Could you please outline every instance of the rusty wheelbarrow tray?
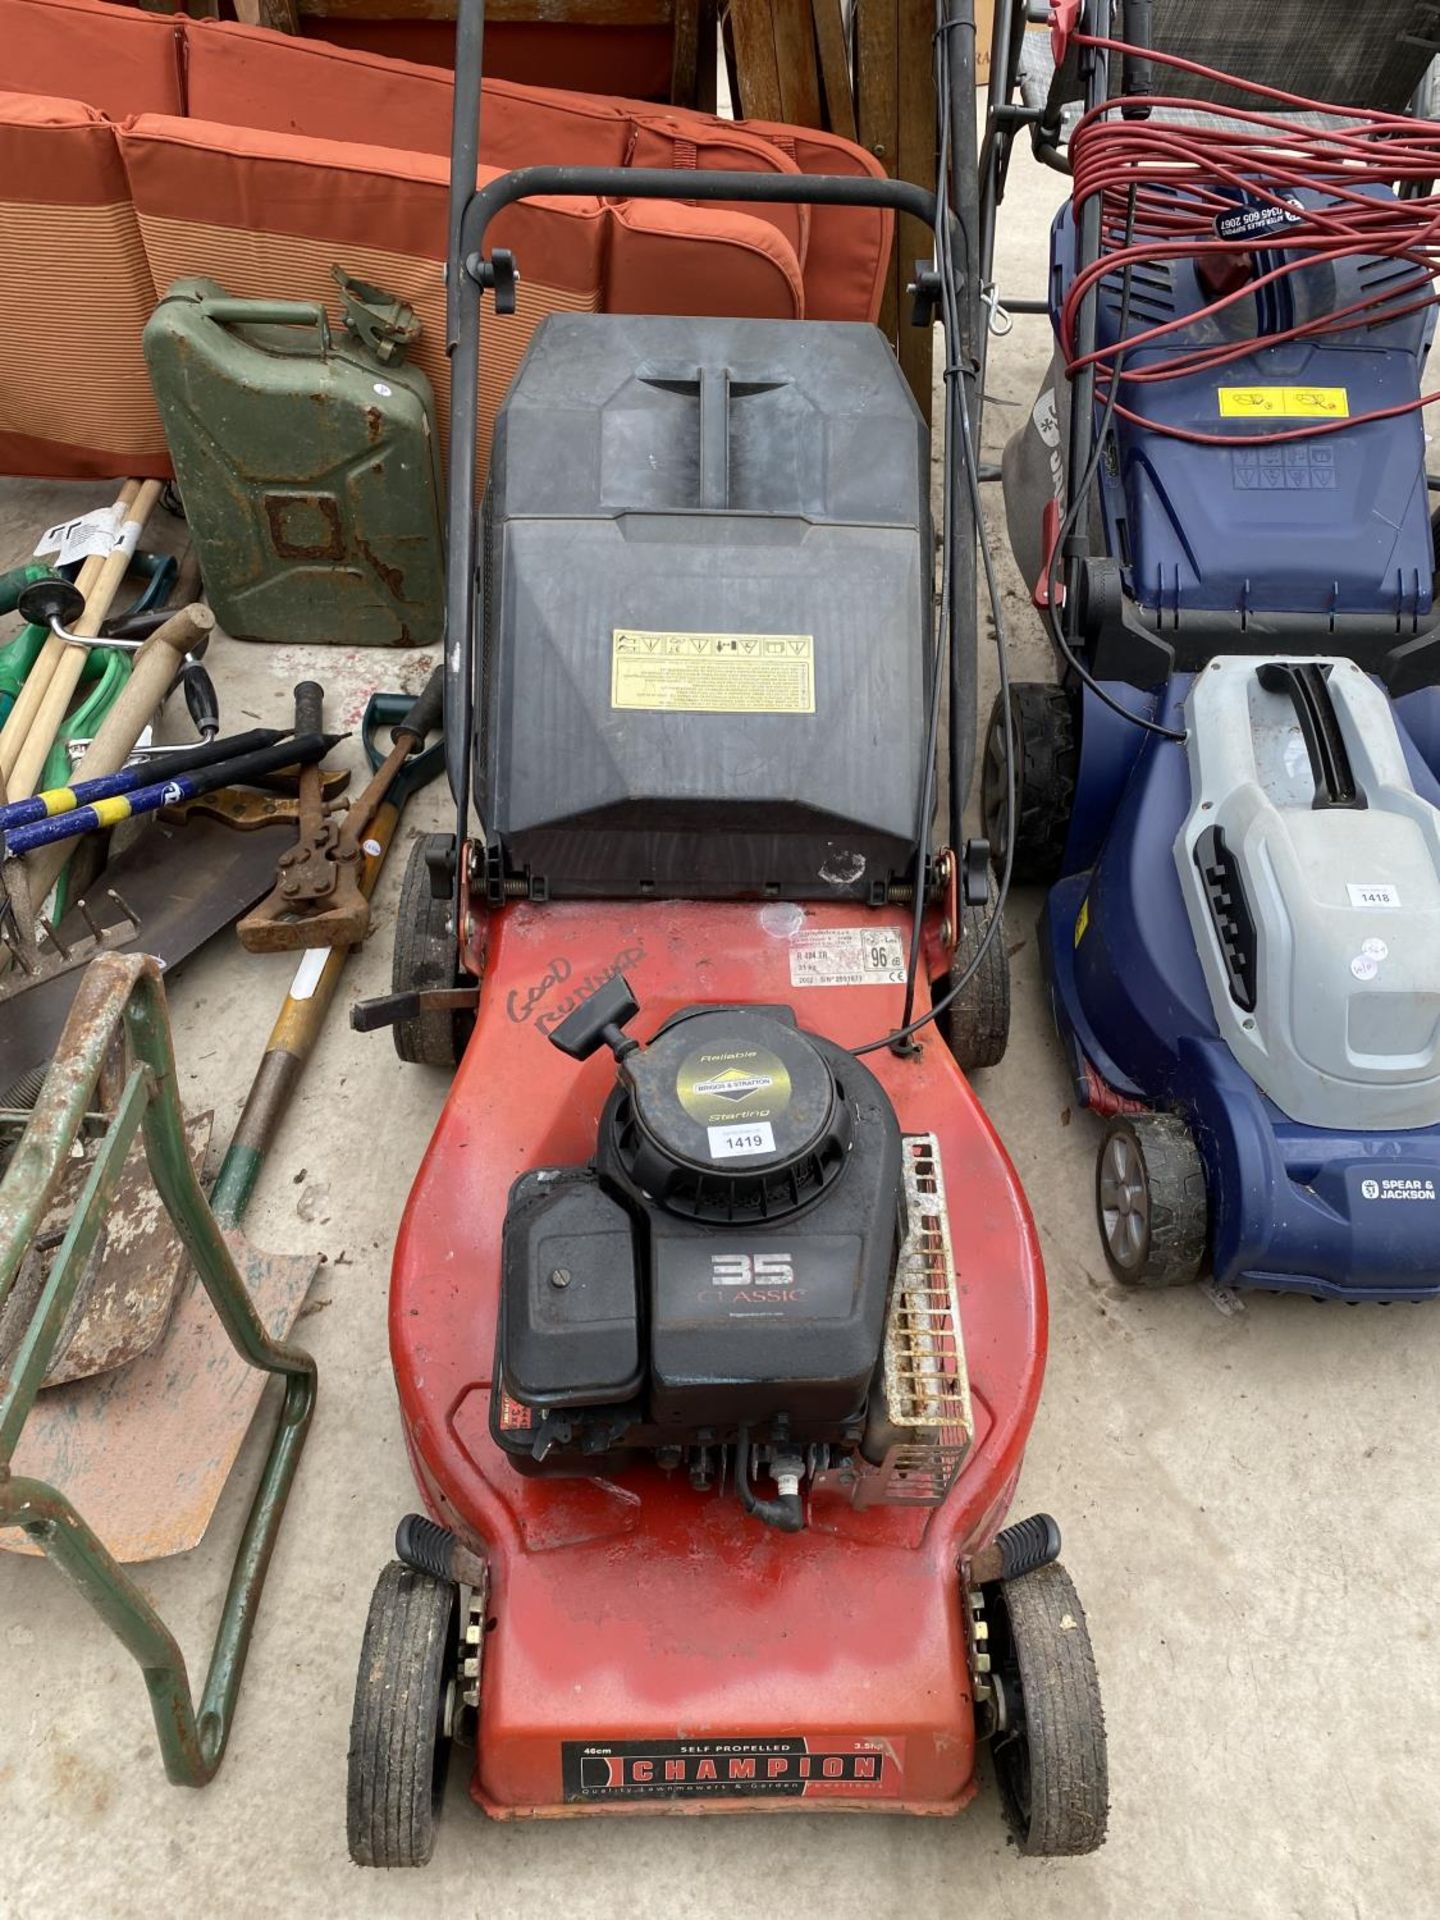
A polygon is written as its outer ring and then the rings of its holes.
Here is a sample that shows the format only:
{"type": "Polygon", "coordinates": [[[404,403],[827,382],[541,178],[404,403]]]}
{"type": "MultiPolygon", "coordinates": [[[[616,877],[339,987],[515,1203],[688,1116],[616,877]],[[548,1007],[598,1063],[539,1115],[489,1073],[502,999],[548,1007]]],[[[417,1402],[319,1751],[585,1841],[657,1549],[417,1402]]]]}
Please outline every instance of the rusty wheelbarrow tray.
{"type": "MultiPolygon", "coordinates": [[[[316,1368],[308,1353],[273,1338],[265,1324],[289,1326],[315,1262],[267,1257],[249,1249],[238,1231],[222,1231],[203,1195],[188,1150],[160,969],[151,957],[112,953],[96,959],[81,983],[52,1069],[0,1189],[0,1307],[8,1299],[28,1247],[63,1176],[113,1044],[125,1047],[121,1088],[109,1126],[26,1329],[0,1374],[0,1530],[16,1528],[60,1567],[130,1652],[144,1674],[166,1772],[174,1783],[200,1787],[212,1778],[223,1757],[261,1590],[315,1403],[316,1368]],[[203,1309],[202,1287],[229,1343],[227,1358],[243,1381],[247,1369],[284,1377],[284,1397],[236,1557],[198,1709],[179,1645],[119,1561],[58,1486],[14,1468],[43,1380],[132,1144],[141,1130],[151,1176],[198,1275],[193,1305],[203,1309]]],[[[259,1397],[235,1394],[227,1393],[235,1443],[216,1447],[207,1468],[202,1531],[259,1397]]],[[[87,1430],[94,1453],[107,1451],[107,1406],[87,1430]]],[[[72,1449],[63,1444],[46,1449],[44,1458],[69,1463],[72,1449]]],[[[82,1387],[61,1387],[44,1397],[80,1392],[82,1387]]]]}

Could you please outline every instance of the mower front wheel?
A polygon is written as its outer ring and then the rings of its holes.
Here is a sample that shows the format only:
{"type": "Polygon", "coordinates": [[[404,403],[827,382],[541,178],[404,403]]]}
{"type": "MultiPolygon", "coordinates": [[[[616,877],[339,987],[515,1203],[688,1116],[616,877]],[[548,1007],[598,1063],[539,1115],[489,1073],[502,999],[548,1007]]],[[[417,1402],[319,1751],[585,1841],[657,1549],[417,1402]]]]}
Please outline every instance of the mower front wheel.
{"type": "Polygon", "coordinates": [[[1114,1275],[1127,1285],[1149,1288],[1180,1286],[1196,1280],[1205,1257],[1208,1234],[1208,1205],[1203,1164],[1187,1126],[1170,1112],[1112,1118],[1097,1155],[1096,1186],[1097,1220],[1107,1261],[1114,1275]]]}
{"type": "Polygon", "coordinates": [[[997,1065],[1007,1049],[1010,1020],[1009,963],[1003,914],[998,908],[998,886],[993,874],[989,876],[987,901],[982,906],[960,905],[960,935],[947,980],[936,982],[935,993],[942,996],[974,969],[940,1019],[941,1032],[962,1070],[969,1073],[997,1065]],[[989,936],[992,917],[999,921],[989,936]]]}
{"type": "MultiPolygon", "coordinates": [[[[416,839],[409,855],[398,904],[392,964],[392,991],[402,993],[452,989],[461,982],[453,907],[449,897],[436,899],[432,886],[432,859],[448,854],[455,844],[452,836],[433,834],[416,839]]],[[[394,1044],[400,1059],[409,1063],[455,1068],[473,1029],[473,1013],[437,1012],[399,1021],[393,1028],[394,1044]]]]}
{"type": "MultiPolygon", "coordinates": [[[[1012,877],[1019,884],[1049,884],[1060,875],[1069,829],[1078,772],[1079,755],[1074,707],[1069,693],[1050,683],[1016,682],[1009,688],[1009,715],[1014,753],[1014,841],[1012,877]]],[[[1011,829],[1006,762],[1005,705],[997,695],[986,732],[982,774],[982,810],[985,832],[997,870],[1003,870],[1011,829]]]]}
{"type": "Polygon", "coordinates": [[[1053,1562],[985,1589],[994,1702],[990,1749],[1005,1812],[1021,1852],[1030,1856],[1073,1856],[1094,1852],[1105,1840],[1109,1802],[1107,1742],[1098,1680],[1085,1614],[1070,1576],[1059,1562],[1053,1562]]]}
{"type": "Polygon", "coordinates": [[[347,1811],[349,1851],[356,1865],[386,1868],[423,1866],[432,1856],[458,1702],[458,1588],[394,1560],[384,1568],[374,1589],[362,1646],[350,1732],[347,1811]]]}

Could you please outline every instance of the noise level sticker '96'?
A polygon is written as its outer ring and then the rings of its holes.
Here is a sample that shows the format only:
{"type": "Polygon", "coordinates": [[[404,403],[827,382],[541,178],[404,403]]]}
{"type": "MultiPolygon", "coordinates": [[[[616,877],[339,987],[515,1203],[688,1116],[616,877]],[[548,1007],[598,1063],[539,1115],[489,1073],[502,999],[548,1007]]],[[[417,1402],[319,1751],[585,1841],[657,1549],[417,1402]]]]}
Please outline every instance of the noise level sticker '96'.
{"type": "Polygon", "coordinates": [[[566,1802],[775,1795],[798,1799],[833,1797],[893,1799],[903,1792],[903,1739],[818,1736],[715,1740],[643,1739],[619,1741],[566,1741],[562,1747],[562,1774],[566,1802]]]}
{"type": "Polygon", "coordinates": [[[796,987],[854,986],[904,984],[906,977],[906,958],[899,934],[894,929],[827,928],[822,932],[801,933],[791,942],[789,958],[791,984],[796,987]]]}
{"type": "Polygon", "coordinates": [[[1348,389],[1342,387],[1259,386],[1255,387],[1220,387],[1217,391],[1221,417],[1236,419],[1253,418],[1277,418],[1343,419],[1349,417],[1348,389]]]}
{"type": "Polygon", "coordinates": [[[614,629],[612,644],[611,708],[673,712],[749,713],[796,715],[815,713],[814,639],[812,635],[667,632],[614,629]]]}

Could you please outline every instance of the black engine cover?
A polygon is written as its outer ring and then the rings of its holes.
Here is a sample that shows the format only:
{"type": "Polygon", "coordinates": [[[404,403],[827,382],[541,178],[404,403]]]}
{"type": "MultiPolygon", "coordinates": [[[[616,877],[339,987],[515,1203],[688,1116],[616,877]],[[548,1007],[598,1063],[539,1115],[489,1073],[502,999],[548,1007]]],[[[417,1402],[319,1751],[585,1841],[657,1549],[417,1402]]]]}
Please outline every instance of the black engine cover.
{"type": "MultiPolygon", "coordinates": [[[[783,1088],[753,1092],[748,1107],[768,1112],[777,1153],[751,1157],[766,1163],[767,1217],[744,1207],[733,1224],[695,1217],[693,1187],[682,1184],[672,1208],[636,1185],[634,1083],[617,1087],[601,1118],[596,1165],[528,1173],[515,1184],[505,1227],[499,1373],[504,1392],[492,1397],[493,1431],[505,1450],[562,1471],[612,1451],[733,1442],[741,1427],[757,1438],[782,1433],[796,1443],[858,1444],[881,1348],[901,1218],[901,1136],[893,1108],[871,1073],[843,1049],[797,1028],[788,1009],[698,1009],[669,1023],[644,1055],[651,1075],[674,1073],[685,1085],[693,1109],[696,1054],[711,1050],[726,1060],[752,1052],[789,1065],[783,1088]],[[806,1186],[818,1140],[842,1142],[838,1170],[806,1186]],[[784,1175],[787,1140],[793,1152],[799,1203],[783,1209],[772,1198],[784,1175]],[[789,1134],[784,1102],[805,1102],[805,1123],[789,1134]]],[[[666,1116],[651,1084],[642,1168],[653,1176],[668,1142],[651,1130],[666,1116]]],[[[681,1115],[674,1131],[688,1145],[687,1121],[681,1115]]]]}

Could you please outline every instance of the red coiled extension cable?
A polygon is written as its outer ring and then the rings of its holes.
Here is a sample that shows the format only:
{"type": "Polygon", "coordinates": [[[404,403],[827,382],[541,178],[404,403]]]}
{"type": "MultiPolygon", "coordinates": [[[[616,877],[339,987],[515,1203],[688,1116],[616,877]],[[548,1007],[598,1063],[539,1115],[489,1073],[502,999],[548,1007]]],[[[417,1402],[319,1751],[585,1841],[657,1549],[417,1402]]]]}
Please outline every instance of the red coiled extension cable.
{"type": "MultiPolygon", "coordinates": [[[[1077,274],[1061,310],[1059,334],[1070,377],[1093,365],[1100,399],[1106,400],[1121,360],[1316,265],[1353,256],[1391,258],[1416,270],[1363,298],[1262,337],[1195,347],[1137,369],[1119,368],[1121,390],[1219,368],[1266,345],[1302,341],[1389,322],[1437,302],[1434,276],[1440,269],[1440,198],[1430,188],[1440,175],[1440,124],[1386,112],[1343,109],[1226,74],[1185,58],[1077,31],[1073,42],[1121,55],[1133,55],[1256,98],[1286,112],[1326,116],[1336,124],[1323,129],[1295,125],[1272,111],[1157,95],[1117,97],[1083,116],[1070,140],[1074,209],[1101,197],[1101,256],[1077,274]],[[1169,258],[1230,262],[1261,250],[1284,253],[1282,264],[1241,280],[1207,304],[1078,357],[1074,337],[1080,303],[1103,278],[1169,258]],[[1264,240],[1220,238],[1215,218],[1236,211],[1235,191],[1250,202],[1281,209],[1297,223],[1264,240]],[[1139,115],[1179,104],[1222,125],[1187,127],[1139,115]],[[1426,191],[1411,199],[1375,198],[1366,187],[1422,184],[1426,191]],[[1326,195],[1324,207],[1299,207],[1291,196],[1303,187],[1326,195]]],[[[1414,412],[1440,398],[1433,392],[1399,405],[1297,427],[1236,434],[1189,429],[1149,418],[1115,398],[1113,413],[1148,431],[1197,444],[1252,446],[1311,438],[1414,412]]]]}

